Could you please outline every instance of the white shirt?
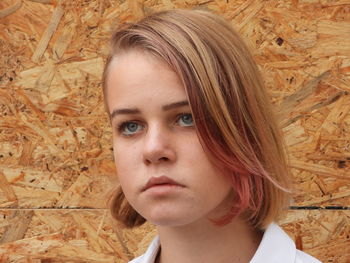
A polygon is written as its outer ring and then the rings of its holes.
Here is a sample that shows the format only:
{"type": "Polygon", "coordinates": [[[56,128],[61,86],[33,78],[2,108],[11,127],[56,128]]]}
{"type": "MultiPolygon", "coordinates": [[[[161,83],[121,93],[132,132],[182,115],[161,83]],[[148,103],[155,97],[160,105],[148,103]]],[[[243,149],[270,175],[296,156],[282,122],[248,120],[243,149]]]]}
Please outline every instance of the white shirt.
{"type": "MultiPolygon", "coordinates": [[[[313,257],[297,249],[292,239],[275,223],[271,223],[265,231],[262,239],[256,252],[253,257],[249,263],[321,263],[320,261],[313,257]]],[[[154,263],[156,257],[160,247],[159,237],[157,236],[151,243],[146,252],[141,256],[129,262],[130,263],[154,263]]]]}

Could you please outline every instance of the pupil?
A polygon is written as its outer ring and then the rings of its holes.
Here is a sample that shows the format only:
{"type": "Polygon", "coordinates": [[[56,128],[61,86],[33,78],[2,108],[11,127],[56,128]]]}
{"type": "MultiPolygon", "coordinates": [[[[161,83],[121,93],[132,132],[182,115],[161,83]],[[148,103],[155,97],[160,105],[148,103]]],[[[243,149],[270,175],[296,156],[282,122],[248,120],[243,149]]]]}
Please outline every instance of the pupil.
{"type": "Polygon", "coordinates": [[[130,125],[129,123],[127,127],[129,131],[133,131],[132,132],[137,130],[137,124],[133,123],[130,123],[130,125]]]}
{"type": "Polygon", "coordinates": [[[185,115],[183,116],[183,120],[186,124],[187,122],[187,124],[192,122],[192,116],[190,115],[185,115]]]}

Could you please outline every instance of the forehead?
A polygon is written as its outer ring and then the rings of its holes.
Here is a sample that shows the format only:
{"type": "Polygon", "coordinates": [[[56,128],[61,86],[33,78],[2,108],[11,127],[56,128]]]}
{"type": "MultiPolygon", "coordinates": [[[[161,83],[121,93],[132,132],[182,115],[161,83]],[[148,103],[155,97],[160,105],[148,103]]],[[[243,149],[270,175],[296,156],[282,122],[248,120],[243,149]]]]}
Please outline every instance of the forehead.
{"type": "Polygon", "coordinates": [[[149,103],[156,103],[157,101],[165,103],[171,103],[175,99],[187,99],[186,92],[177,74],[164,62],[145,52],[139,51],[129,51],[114,57],[109,66],[106,82],[106,91],[109,108],[115,106],[128,106],[132,104],[149,103]]]}
{"type": "Polygon", "coordinates": [[[167,64],[163,61],[154,55],[146,51],[135,49],[133,49],[113,56],[107,71],[107,87],[109,87],[110,82],[117,81],[121,82],[122,81],[131,85],[138,82],[151,78],[155,75],[159,75],[165,71],[174,73],[167,64]]]}

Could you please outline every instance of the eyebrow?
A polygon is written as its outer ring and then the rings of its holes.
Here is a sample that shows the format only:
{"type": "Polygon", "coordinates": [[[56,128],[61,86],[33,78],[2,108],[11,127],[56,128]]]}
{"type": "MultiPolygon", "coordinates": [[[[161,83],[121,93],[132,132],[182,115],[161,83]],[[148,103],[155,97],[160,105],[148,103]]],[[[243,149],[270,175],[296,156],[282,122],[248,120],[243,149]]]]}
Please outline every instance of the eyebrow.
{"type": "MultiPolygon", "coordinates": [[[[110,115],[110,119],[112,119],[116,116],[122,114],[137,114],[141,112],[138,108],[123,108],[119,109],[114,109],[110,115]]],[[[184,106],[188,106],[189,104],[190,103],[186,100],[184,101],[182,101],[176,102],[162,106],[162,110],[165,111],[184,106]]]]}

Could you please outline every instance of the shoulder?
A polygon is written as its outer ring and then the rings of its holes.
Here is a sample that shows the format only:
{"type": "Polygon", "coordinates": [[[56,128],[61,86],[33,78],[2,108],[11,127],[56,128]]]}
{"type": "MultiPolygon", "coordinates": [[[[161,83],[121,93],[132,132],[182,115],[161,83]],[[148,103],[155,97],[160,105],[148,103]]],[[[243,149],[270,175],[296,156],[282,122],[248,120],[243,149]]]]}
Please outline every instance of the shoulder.
{"type": "Polygon", "coordinates": [[[295,263],[322,263],[322,262],[308,254],[302,251],[298,250],[296,252],[296,256],[295,263]]]}

